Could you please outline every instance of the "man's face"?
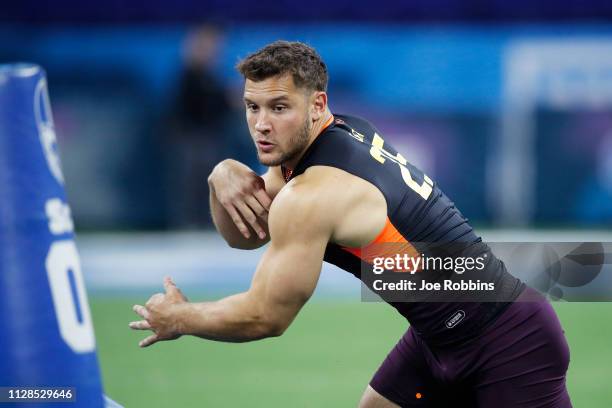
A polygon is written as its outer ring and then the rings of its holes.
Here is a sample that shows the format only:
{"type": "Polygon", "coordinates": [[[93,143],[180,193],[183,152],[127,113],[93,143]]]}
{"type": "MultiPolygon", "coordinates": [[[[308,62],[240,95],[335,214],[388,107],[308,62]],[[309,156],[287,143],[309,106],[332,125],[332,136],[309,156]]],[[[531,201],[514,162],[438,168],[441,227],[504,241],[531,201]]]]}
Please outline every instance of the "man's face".
{"type": "Polygon", "coordinates": [[[264,166],[276,166],[297,158],[308,146],[312,124],[309,113],[309,98],[306,90],[296,87],[291,74],[273,77],[257,82],[246,79],[244,94],[247,121],[250,133],[256,146],[259,160],[264,166]]]}

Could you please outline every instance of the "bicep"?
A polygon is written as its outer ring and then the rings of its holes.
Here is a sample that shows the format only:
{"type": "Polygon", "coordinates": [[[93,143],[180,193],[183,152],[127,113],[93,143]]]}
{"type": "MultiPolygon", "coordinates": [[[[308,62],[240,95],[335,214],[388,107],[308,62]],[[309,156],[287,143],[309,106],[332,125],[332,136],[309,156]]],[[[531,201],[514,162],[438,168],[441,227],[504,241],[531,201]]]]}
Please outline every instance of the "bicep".
{"type": "Polygon", "coordinates": [[[311,296],[315,289],[320,275],[325,247],[323,242],[312,241],[310,242],[292,242],[279,245],[272,244],[265,252],[254,276],[250,292],[255,297],[263,315],[270,319],[272,324],[286,328],[311,296]]]}
{"type": "Polygon", "coordinates": [[[280,192],[272,204],[269,217],[269,227],[271,243],[264,254],[256,271],[250,291],[253,299],[259,308],[259,312],[277,329],[281,331],[286,328],[313,293],[318,281],[326,248],[333,231],[333,212],[329,211],[328,203],[321,199],[324,195],[306,185],[299,186],[294,181],[280,192]]]}

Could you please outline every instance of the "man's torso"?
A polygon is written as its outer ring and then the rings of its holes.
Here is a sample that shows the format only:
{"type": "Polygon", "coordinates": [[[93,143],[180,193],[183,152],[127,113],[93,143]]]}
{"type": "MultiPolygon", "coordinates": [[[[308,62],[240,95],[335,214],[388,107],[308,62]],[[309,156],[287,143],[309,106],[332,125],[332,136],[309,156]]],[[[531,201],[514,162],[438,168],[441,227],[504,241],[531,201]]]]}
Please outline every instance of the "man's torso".
{"type": "Polygon", "coordinates": [[[369,262],[367,252],[381,251],[385,245],[399,245],[409,249],[413,253],[425,256],[435,256],[453,251],[457,255],[466,254],[473,257],[484,253],[487,258],[487,266],[479,275],[479,281],[495,283],[496,291],[486,302],[471,301],[463,302],[440,298],[439,301],[389,301],[411,324],[427,342],[442,345],[464,341],[490,323],[513,300],[519,295],[525,285],[507,273],[502,263],[490,253],[489,249],[474,232],[467,220],[431,179],[420,170],[406,161],[404,157],[385,141],[383,136],[367,121],[352,116],[336,115],[334,121],[312,143],[288,178],[293,179],[311,170],[324,166],[343,173],[339,176],[346,179],[346,187],[337,193],[346,196],[352,194],[351,185],[367,182],[382,194],[384,203],[383,214],[374,214],[370,217],[350,217],[361,207],[368,207],[362,200],[355,197],[347,214],[348,230],[357,231],[371,230],[372,221],[383,227],[376,239],[357,248],[350,246],[350,233],[331,241],[325,253],[325,261],[332,263],[360,278],[364,261],[369,262]],[[449,328],[446,322],[460,311],[463,315],[462,322],[455,327],[449,328]],[[356,228],[355,224],[368,224],[363,228],[356,228]]]}

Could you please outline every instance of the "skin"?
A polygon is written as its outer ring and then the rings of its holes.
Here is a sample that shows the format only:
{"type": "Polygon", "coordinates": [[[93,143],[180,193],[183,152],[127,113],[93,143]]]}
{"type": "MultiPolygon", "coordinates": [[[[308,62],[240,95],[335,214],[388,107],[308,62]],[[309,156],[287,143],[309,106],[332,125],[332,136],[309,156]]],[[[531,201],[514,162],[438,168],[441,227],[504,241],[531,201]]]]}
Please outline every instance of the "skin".
{"type": "MultiPolygon", "coordinates": [[[[145,305],[135,305],[133,309],[143,319],[129,323],[132,329],[153,332],[138,344],[143,348],[160,341],[176,339],[186,334],[217,341],[243,342],[281,335],[289,326],[313,292],[318,282],[326,246],[331,242],[352,248],[368,244],[379,234],[386,222],[386,203],[381,191],[366,181],[334,167],[314,166],[285,184],[279,165],[293,169],[305,151],[320,133],[331,114],[327,105],[327,93],[295,87],[292,76],[284,75],[257,82],[246,79],[244,94],[247,123],[261,162],[270,166],[268,171],[261,177],[241,163],[231,160],[220,162],[209,176],[211,211],[216,228],[230,246],[243,249],[253,249],[270,242],[254,274],[249,290],[212,302],[189,302],[169,277],[164,280],[165,293],[154,294],[145,305]],[[262,140],[269,143],[262,147],[257,142],[262,140]]],[[[361,408],[397,407],[368,386],[360,403],[361,408]]]]}

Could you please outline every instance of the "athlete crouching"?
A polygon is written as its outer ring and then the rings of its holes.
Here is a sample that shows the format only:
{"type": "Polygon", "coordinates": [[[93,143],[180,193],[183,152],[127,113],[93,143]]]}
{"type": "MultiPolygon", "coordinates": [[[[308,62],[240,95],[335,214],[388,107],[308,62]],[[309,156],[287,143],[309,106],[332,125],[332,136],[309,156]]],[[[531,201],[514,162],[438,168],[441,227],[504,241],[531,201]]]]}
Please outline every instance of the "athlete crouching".
{"type": "MultiPolygon", "coordinates": [[[[326,66],[314,49],[301,43],[277,41],[248,56],[236,67],[245,78],[244,97],[247,123],[261,163],[270,169],[261,177],[240,162],[229,160],[219,163],[209,177],[211,212],[217,230],[232,247],[251,250],[270,242],[255,272],[249,290],[214,302],[190,303],[169,279],[165,281],[166,293],[154,295],[144,306],[137,305],[133,308],[143,319],[129,326],[154,332],[140,343],[142,347],[188,334],[212,340],[242,342],[282,335],[314,291],[324,259],[359,277],[365,250],[379,243],[395,243],[410,248],[414,242],[427,242],[437,248],[442,243],[462,243],[478,254],[490,251],[434,181],[403,158],[368,121],[353,116],[332,114],[328,105],[326,66]]],[[[569,349],[555,312],[545,299],[507,272],[502,263],[491,253],[479,280],[495,283],[496,302],[390,302],[412,325],[374,375],[361,400],[360,407],[571,407],[564,378],[569,364],[569,349]]],[[[427,255],[429,248],[418,248],[427,255]]]]}

